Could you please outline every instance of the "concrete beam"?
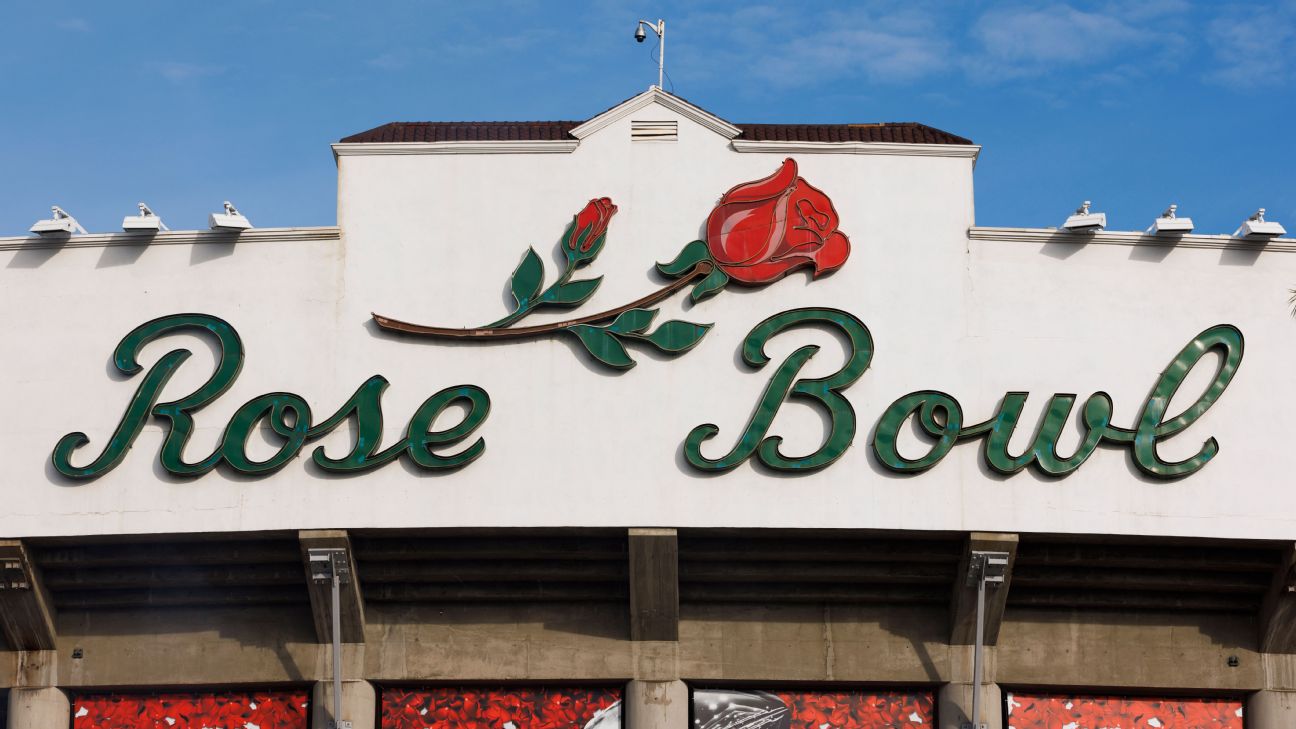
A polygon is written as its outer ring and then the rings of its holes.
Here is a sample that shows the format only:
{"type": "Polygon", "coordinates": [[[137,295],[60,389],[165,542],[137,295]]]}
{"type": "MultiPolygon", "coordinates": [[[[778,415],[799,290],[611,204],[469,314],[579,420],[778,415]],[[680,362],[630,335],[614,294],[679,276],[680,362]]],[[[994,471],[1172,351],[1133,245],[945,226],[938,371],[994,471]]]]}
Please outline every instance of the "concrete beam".
{"type": "MultiPolygon", "coordinates": [[[[944,684],[936,695],[936,729],[968,729],[972,724],[972,684],[944,684]]],[[[1003,729],[1003,692],[997,684],[981,684],[981,726],[985,729],[1003,729]]]]}
{"type": "MultiPolygon", "coordinates": [[[[966,729],[973,726],[973,685],[966,683],[948,683],[940,687],[937,697],[937,729],[966,729]]],[[[999,685],[992,683],[983,683],[981,689],[981,727],[985,729],[1003,729],[1003,695],[999,685]]]]}
{"type": "Polygon", "coordinates": [[[18,540],[0,540],[0,626],[8,646],[15,650],[54,650],[56,636],[54,607],[41,575],[24,544],[18,540]]]}
{"type": "MultiPolygon", "coordinates": [[[[366,680],[348,680],[342,682],[342,721],[349,723],[351,729],[375,729],[375,722],[378,715],[377,694],[374,686],[366,680]]],[[[314,685],[311,701],[311,719],[310,726],[319,729],[329,729],[336,726],[334,714],[333,685],[332,681],[321,681],[314,685]]]]}
{"type": "Polygon", "coordinates": [[[1281,691],[1263,690],[1254,693],[1247,698],[1244,710],[1245,726],[1249,729],[1288,729],[1296,725],[1296,693],[1281,691]]]}
{"type": "Polygon", "coordinates": [[[354,553],[346,530],[304,530],[299,533],[300,548],[318,641],[324,643],[332,643],[331,584],[326,582],[318,583],[312,579],[308,552],[312,549],[344,549],[350,568],[349,581],[341,586],[340,604],[341,626],[341,643],[364,643],[365,609],[354,553]]]}
{"type": "Polygon", "coordinates": [[[626,711],[624,726],[628,729],[677,729],[688,726],[690,713],[688,686],[681,680],[659,681],[631,680],[627,686],[624,704],[626,711]]]}
{"type": "Polygon", "coordinates": [[[629,572],[631,619],[631,639],[635,641],[677,641],[679,636],[678,540],[676,529],[656,529],[630,528],[629,533],[629,572]]]}
{"type": "Polygon", "coordinates": [[[1296,542],[1286,547],[1281,561],[1275,570],[1267,593],[1262,604],[1259,617],[1259,646],[1262,653],[1296,653],[1296,542]]]}
{"type": "Polygon", "coordinates": [[[989,587],[986,593],[984,643],[991,646],[997,643],[1009,589],[1018,546],[1018,534],[971,532],[966,542],[959,568],[956,574],[951,607],[951,645],[969,645],[975,643],[977,592],[975,585],[969,586],[967,582],[972,552],[979,551],[1008,552],[1009,557],[1003,583],[996,587],[989,587]]]}
{"type": "Polygon", "coordinates": [[[72,725],[70,704],[68,696],[58,688],[45,687],[43,688],[14,688],[9,691],[7,729],[66,729],[72,725]]]}

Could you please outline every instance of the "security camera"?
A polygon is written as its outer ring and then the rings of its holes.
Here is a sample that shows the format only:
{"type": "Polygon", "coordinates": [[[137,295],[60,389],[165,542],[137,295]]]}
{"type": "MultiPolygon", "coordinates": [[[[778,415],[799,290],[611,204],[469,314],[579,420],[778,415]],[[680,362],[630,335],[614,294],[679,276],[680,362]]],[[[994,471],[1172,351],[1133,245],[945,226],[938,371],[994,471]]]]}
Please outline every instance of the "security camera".
{"type": "Polygon", "coordinates": [[[636,31],[634,35],[635,40],[639,43],[643,43],[646,38],[646,34],[641,23],[637,27],[636,31]]]}

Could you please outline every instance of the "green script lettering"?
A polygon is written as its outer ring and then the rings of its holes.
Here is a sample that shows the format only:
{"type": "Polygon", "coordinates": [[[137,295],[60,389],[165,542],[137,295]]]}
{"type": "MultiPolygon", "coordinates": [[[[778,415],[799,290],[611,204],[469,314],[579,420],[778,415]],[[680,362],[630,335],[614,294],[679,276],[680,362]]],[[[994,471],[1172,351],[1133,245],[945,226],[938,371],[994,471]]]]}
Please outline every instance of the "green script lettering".
{"type": "Polygon", "coordinates": [[[355,422],[355,437],[350,452],[338,459],[328,457],[321,446],[312,453],[313,462],[326,472],[351,473],[376,468],[404,454],[416,465],[429,471],[459,468],[480,457],[486,447],[481,436],[458,453],[443,456],[432,450],[464,442],[489,415],[490,401],[486,391],[470,384],[446,388],[428,398],[412,416],[403,439],[380,451],[383,422],[381,397],[389,382],[378,374],[368,379],[336,413],[313,427],[310,406],[298,395],[280,392],[259,396],[240,406],[226,426],[220,444],[210,455],[196,462],[184,461],[183,452],[194,429],[193,414],[228,390],[241,370],[245,353],[235,328],[220,318],[202,314],[177,314],[149,321],[129,333],[114,351],[116,369],[131,377],[142,372],[137,356],[145,344],[168,334],[187,333],[211,336],[217,344],[218,360],[214,373],[195,392],[177,400],[157,404],[161,391],[192,353],[182,348],[169,351],[144,375],[115,431],[98,457],[83,467],[71,463],[73,453],[90,442],[84,432],[70,433],[58,441],[51,458],[56,471],[72,479],[91,479],[105,474],[120,463],[151,415],[166,422],[166,433],[159,459],[165,470],[177,476],[199,476],[224,463],[237,472],[260,476],[274,472],[295,458],[307,442],[328,434],[349,418],[355,422]],[[264,461],[254,461],[246,453],[248,439],[262,421],[281,441],[277,451],[264,461]],[[431,431],[432,424],[445,409],[458,402],[468,407],[462,420],[445,430],[431,431]]]}
{"type": "Polygon", "coordinates": [[[914,392],[899,399],[884,412],[875,431],[872,448],[881,465],[901,473],[917,473],[933,466],[960,440],[984,438],[983,456],[989,467],[1002,474],[1014,474],[1031,465],[1046,475],[1065,476],[1080,467],[1103,442],[1130,447],[1136,466],[1151,477],[1172,478],[1193,474],[1217,454],[1219,447],[1214,436],[1207,439],[1197,454],[1180,462],[1166,462],[1157,454],[1157,444],[1189,427],[1215,403],[1234,377],[1243,357],[1244,341],[1240,330],[1230,325],[1217,325],[1202,332],[1180,351],[1159,378],[1145,402],[1135,430],[1112,425],[1112,398],[1102,391],[1088,397],[1080,414],[1085,437],[1071,456],[1060,456],[1057,443],[1075,402],[1075,394],[1054,394],[1029,447],[1019,455],[1010,455],[1008,446],[1025,404],[1027,393],[1007,392],[995,416],[984,422],[963,427],[961,406],[950,395],[931,391],[914,392]],[[1165,418],[1168,404],[1189,373],[1210,350],[1220,352],[1220,364],[1211,383],[1195,403],[1173,418],[1165,418]],[[903,457],[895,447],[899,432],[915,413],[922,431],[936,440],[927,454],[914,460],[903,457]]]}
{"type": "Polygon", "coordinates": [[[873,342],[867,327],[856,317],[842,310],[807,308],[782,312],[758,324],[743,341],[743,359],[750,367],[761,368],[770,361],[763,348],[770,338],[790,328],[808,325],[826,325],[838,329],[848,340],[848,360],[841,369],[825,377],[796,379],[797,372],[820,350],[816,344],[799,347],[778,367],[766,387],[743,433],[732,450],[718,459],[709,459],[701,454],[701,445],[719,432],[718,426],[709,423],[697,426],[688,434],[684,448],[685,457],[693,467],[706,471],[725,471],[733,468],[755,454],[764,465],[782,471],[810,471],[829,465],[842,455],[852,442],[856,431],[856,418],[851,403],[840,393],[862,376],[872,358],[873,342]],[[789,457],[781,453],[782,436],[765,436],[781,404],[793,396],[821,406],[829,417],[830,431],[819,448],[807,456],[789,457]]]}

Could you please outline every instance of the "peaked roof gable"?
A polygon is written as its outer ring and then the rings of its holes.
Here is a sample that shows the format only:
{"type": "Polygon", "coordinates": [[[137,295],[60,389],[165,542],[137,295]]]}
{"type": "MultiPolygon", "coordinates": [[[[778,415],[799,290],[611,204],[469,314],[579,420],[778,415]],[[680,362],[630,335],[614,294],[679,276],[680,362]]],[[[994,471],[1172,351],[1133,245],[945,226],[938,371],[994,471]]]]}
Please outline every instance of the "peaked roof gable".
{"type": "Polygon", "coordinates": [[[973,145],[971,140],[924,124],[912,122],[854,124],[733,124],[679,97],[653,87],[618,104],[585,121],[505,121],[393,122],[340,139],[339,144],[491,142],[541,143],[580,140],[655,103],[692,120],[734,142],[895,143],[906,144],[973,145]]]}
{"type": "Polygon", "coordinates": [[[607,110],[570,130],[569,134],[577,139],[583,139],[624,118],[653,104],[657,104],[688,118],[728,139],[732,139],[738,136],[742,130],[726,121],[678,97],[663,91],[654,86],[646,91],[623,102],[607,110]]]}

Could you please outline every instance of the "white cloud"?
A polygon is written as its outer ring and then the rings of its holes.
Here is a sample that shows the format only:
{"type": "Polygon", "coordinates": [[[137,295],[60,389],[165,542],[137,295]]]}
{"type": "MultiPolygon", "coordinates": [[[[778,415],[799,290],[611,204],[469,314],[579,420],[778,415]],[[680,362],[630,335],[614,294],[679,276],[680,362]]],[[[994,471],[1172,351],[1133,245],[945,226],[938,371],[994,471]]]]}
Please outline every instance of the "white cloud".
{"type": "Polygon", "coordinates": [[[1253,88],[1280,85],[1293,76],[1292,44],[1296,41],[1296,4],[1286,9],[1236,9],[1210,22],[1207,28],[1207,39],[1214,56],[1213,68],[1204,75],[1207,81],[1230,87],[1253,88]]]}
{"type": "Polygon", "coordinates": [[[751,6],[732,12],[704,11],[687,16],[680,26],[715,33],[716,41],[703,46],[688,75],[695,78],[715,75],[713,69],[739,68],[774,85],[784,87],[815,85],[826,80],[861,77],[873,83],[898,83],[911,82],[949,69],[953,48],[948,34],[942,32],[937,14],[920,7],[909,7],[898,11],[857,8],[811,13],[800,7],[751,6]]]}
{"type": "Polygon", "coordinates": [[[1092,65],[1105,61],[1130,44],[1147,42],[1137,29],[1115,15],[1081,11],[1066,5],[1055,4],[1041,7],[1018,6],[1014,7],[998,6],[984,13],[973,26],[973,36],[980,47],[969,61],[969,70],[981,80],[992,81],[1007,78],[1037,76],[1064,66],[1092,65]]]}
{"type": "Polygon", "coordinates": [[[668,58],[668,68],[680,82],[715,84],[737,75],[778,87],[818,87],[857,79],[865,85],[911,84],[957,72],[980,84],[1017,85],[1064,105],[1069,90],[1112,92],[1148,82],[1171,83],[1182,78],[1184,70],[1215,58],[1206,80],[1238,87],[1261,87],[1296,79],[1296,0],[1283,0],[1255,9],[1192,3],[1187,0],[1102,0],[1085,4],[1055,0],[1045,3],[1011,2],[954,7],[915,0],[902,6],[872,2],[807,11],[803,5],[754,5],[735,10],[716,5],[696,6],[674,25],[691,40],[668,58]]]}

